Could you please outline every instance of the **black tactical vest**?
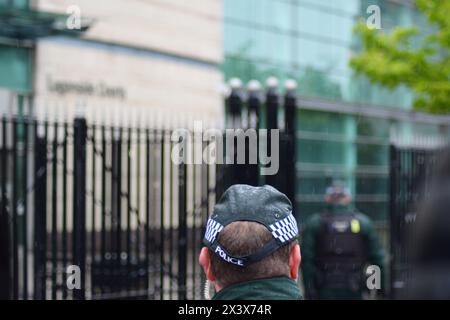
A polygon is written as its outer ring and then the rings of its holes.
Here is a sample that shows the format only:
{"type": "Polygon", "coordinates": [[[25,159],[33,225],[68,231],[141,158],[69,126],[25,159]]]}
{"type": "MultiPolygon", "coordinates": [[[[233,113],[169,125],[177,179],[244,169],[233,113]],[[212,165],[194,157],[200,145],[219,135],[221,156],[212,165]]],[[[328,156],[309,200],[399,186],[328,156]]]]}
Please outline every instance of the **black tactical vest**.
{"type": "Polygon", "coordinates": [[[362,284],[362,275],[364,266],[366,261],[367,245],[367,239],[361,232],[360,227],[360,223],[355,213],[341,214],[333,214],[327,213],[322,216],[321,227],[316,239],[316,255],[315,262],[317,270],[317,284],[318,288],[340,289],[349,289],[353,291],[359,290],[362,284]]]}

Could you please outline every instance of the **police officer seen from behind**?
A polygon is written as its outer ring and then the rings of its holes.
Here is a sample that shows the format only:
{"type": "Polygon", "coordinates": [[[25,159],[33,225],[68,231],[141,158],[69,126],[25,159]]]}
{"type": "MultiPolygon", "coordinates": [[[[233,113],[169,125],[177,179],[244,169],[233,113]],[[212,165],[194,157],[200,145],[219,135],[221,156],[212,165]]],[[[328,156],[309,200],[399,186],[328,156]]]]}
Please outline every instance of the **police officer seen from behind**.
{"type": "Polygon", "coordinates": [[[307,299],[362,299],[363,292],[366,287],[366,278],[364,274],[365,265],[377,265],[381,271],[380,279],[383,279],[383,273],[384,253],[373,225],[369,217],[356,211],[352,204],[352,198],[348,189],[341,182],[337,182],[327,189],[325,197],[326,207],[325,212],[311,216],[305,224],[302,246],[303,258],[302,270],[305,289],[305,295],[307,299]]]}
{"type": "Polygon", "coordinates": [[[247,185],[235,185],[227,189],[215,207],[213,212],[207,223],[204,239],[204,244],[199,257],[199,261],[208,279],[213,285],[216,292],[212,300],[289,300],[302,299],[297,282],[298,271],[301,259],[299,246],[297,242],[298,232],[297,224],[292,212],[291,202],[286,196],[270,186],[254,187],[247,185]]]}

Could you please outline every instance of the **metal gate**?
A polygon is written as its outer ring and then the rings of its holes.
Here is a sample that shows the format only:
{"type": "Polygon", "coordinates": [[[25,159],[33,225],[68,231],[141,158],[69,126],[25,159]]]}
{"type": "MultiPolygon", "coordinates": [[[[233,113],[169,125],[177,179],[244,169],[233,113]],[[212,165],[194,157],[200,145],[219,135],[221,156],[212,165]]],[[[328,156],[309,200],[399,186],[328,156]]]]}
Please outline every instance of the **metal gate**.
{"type": "Polygon", "coordinates": [[[277,85],[269,85],[265,92],[261,92],[259,82],[251,80],[247,91],[242,88],[239,79],[231,79],[230,83],[237,80],[239,84],[233,87],[226,101],[226,129],[233,129],[254,130],[258,132],[254,142],[246,136],[245,143],[245,159],[249,160],[252,144],[257,145],[258,151],[255,157],[259,162],[252,165],[249,161],[242,165],[234,165],[238,163],[237,146],[237,132],[234,141],[234,154],[230,155],[233,159],[233,165],[223,164],[217,167],[218,182],[216,193],[219,197],[226,188],[235,183],[242,183],[256,186],[266,184],[271,185],[287,195],[295,209],[296,185],[297,178],[296,173],[296,130],[297,98],[295,90],[296,83],[291,80],[286,81],[285,95],[280,95],[277,90],[277,85]],[[279,138],[278,142],[279,162],[279,168],[275,174],[267,175],[261,175],[261,168],[266,165],[260,163],[261,159],[259,152],[260,148],[266,149],[268,156],[272,156],[271,139],[272,130],[278,131],[279,138]],[[264,135],[265,139],[261,139],[259,129],[268,130],[264,135]]]}
{"type": "Polygon", "coordinates": [[[16,299],[103,299],[125,298],[166,299],[200,299],[203,286],[203,275],[197,262],[201,241],[202,227],[215,200],[215,166],[206,164],[174,164],[171,160],[173,145],[169,131],[134,128],[88,125],[84,119],[76,119],[72,124],[21,118],[9,119],[3,118],[0,123],[0,193],[2,236],[0,248],[2,276],[1,297],[16,299]],[[76,288],[76,274],[80,275],[80,289],[76,288]]]}
{"type": "MultiPolygon", "coordinates": [[[[267,129],[280,129],[279,172],[275,175],[260,177],[258,164],[216,164],[206,161],[178,163],[171,158],[177,143],[170,130],[88,124],[82,117],[69,122],[39,120],[30,117],[0,118],[0,282],[0,298],[25,299],[202,299],[204,274],[197,262],[204,225],[216,200],[228,186],[237,183],[259,184],[266,183],[276,186],[294,201],[295,195],[295,125],[296,99],[294,90],[287,90],[284,99],[284,119],[280,128],[277,113],[281,108],[280,97],[274,88],[268,88],[264,102],[259,92],[251,91],[246,98],[234,89],[227,100],[229,115],[237,125],[230,128],[261,128],[262,108],[266,113],[265,121],[267,129]]],[[[244,148],[247,160],[251,142],[246,140],[244,148]]],[[[258,148],[271,148],[258,143],[258,148]]],[[[209,142],[201,140],[202,148],[209,142]]],[[[192,149],[184,152],[194,153],[192,149]]]]}

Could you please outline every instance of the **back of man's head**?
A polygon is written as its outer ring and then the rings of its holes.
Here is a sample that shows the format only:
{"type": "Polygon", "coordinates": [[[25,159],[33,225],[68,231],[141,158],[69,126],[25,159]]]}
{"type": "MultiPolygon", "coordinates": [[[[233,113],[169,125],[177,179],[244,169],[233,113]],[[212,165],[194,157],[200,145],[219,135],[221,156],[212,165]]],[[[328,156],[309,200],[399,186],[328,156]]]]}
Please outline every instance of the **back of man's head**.
{"type": "MultiPolygon", "coordinates": [[[[278,249],[268,256],[261,260],[243,268],[226,262],[210,250],[212,272],[216,275],[217,283],[222,287],[226,287],[230,285],[242,282],[265,278],[280,276],[290,276],[289,259],[290,250],[297,242],[293,242],[278,249]]],[[[218,241],[232,256],[247,256],[256,252],[262,248],[273,239],[272,235],[265,226],[257,222],[245,221],[236,221],[225,227],[218,237],[218,241]]]]}
{"type": "Polygon", "coordinates": [[[297,242],[298,228],[296,220],[292,212],[292,204],[286,196],[271,186],[254,187],[247,185],[234,185],[227,189],[215,206],[213,212],[207,222],[203,241],[205,245],[200,254],[199,260],[209,280],[213,282],[217,290],[239,283],[253,280],[285,276],[293,279],[297,278],[299,265],[301,260],[300,249],[297,242]]]}

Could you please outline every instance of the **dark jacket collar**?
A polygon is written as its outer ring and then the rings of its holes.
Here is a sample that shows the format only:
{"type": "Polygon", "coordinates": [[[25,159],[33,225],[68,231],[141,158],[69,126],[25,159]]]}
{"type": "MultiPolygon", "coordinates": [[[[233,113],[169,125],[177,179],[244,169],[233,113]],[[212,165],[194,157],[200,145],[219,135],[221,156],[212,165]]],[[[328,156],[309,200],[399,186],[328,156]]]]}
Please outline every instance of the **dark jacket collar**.
{"type": "Polygon", "coordinates": [[[228,286],[214,295],[213,300],[301,300],[302,298],[300,291],[296,282],[289,278],[284,276],[278,277],[262,279],[250,281],[228,286]]]}

